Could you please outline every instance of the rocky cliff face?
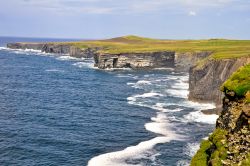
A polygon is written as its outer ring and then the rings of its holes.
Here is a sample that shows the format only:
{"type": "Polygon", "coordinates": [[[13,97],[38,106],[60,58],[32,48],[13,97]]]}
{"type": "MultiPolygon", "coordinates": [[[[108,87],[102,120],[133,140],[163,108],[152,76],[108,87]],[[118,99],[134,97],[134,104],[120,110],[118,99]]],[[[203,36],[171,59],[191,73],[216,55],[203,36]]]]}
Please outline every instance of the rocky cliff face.
{"type": "Polygon", "coordinates": [[[29,49],[40,50],[46,53],[67,54],[73,57],[82,58],[82,57],[86,58],[90,58],[94,57],[95,62],[95,66],[102,69],[111,68],[131,68],[138,69],[155,68],[168,67],[183,71],[188,71],[190,67],[194,65],[197,61],[207,57],[213,52],[206,52],[184,53],[176,53],[173,51],[166,51],[146,53],[131,53],[111,54],[107,54],[97,53],[101,48],[88,48],[82,49],[72,45],[63,43],[11,43],[7,45],[8,48],[17,49],[29,49]]]}
{"type": "Polygon", "coordinates": [[[191,166],[221,166],[219,165],[228,166],[236,165],[241,166],[245,166],[250,165],[250,103],[247,103],[244,97],[240,97],[236,95],[233,91],[228,91],[230,92],[225,92],[225,97],[223,100],[223,110],[219,118],[218,118],[215,131],[210,135],[209,139],[202,142],[199,150],[194,157],[191,162],[191,166]]]}
{"type": "Polygon", "coordinates": [[[221,105],[222,97],[223,99],[223,94],[219,89],[223,82],[227,80],[231,74],[237,70],[240,67],[246,64],[250,63],[250,58],[238,58],[236,59],[230,59],[214,60],[210,60],[205,64],[201,67],[197,66],[193,67],[191,67],[190,71],[189,88],[190,92],[189,94],[189,98],[190,100],[206,102],[214,102],[218,105],[221,105]]]}
{"type": "Polygon", "coordinates": [[[189,71],[190,68],[194,66],[197,62],[205,58],[206,58],[212,54],[212,52],[204,51],[202,52],[192,52],[180,53],[176,53],[175,56],[175,69],[181,71],[189,71]]]}
{"type": "Polygon", "coordinates": [[[67,54],[73,57],[82,58],[91,58],[95,55],[98,48],[89,48],[83,49],[73,46],[69,44],[48,43],[10,43],[6,45],[8,46],[6,47],[13,49],[30,49],[39,50],[46,53],[65,54],[67,54]]]}
{"type": "Polygon", "coordinates": [[[143,53],[139,53],[109,54],[100,54],[95,56],[95,66],[102,69],[111,68],[131,68],[135,69],[142,68],[153,68],[170,67],[174,67],[174,65],[175,53],[170,51],[165,51],[163,52],[157,52],[143,53]]]}
{"type": "Polygon", "coordinates": [[[157,68],[166,67],[175,68],[176,70],[183,71],[189,71],[190,67],[192,67],[198,61],[207,57],[213,53],[211,52],[206,52],[184,53],[176,53],[172,51],[162,51],[162,52],[141,53],[137,53],[109,54],[97,54],[95,57],[95,66],[96,66],[102,69],[109,68],[132,68],[136,69],[141,68],[157,68]]]}

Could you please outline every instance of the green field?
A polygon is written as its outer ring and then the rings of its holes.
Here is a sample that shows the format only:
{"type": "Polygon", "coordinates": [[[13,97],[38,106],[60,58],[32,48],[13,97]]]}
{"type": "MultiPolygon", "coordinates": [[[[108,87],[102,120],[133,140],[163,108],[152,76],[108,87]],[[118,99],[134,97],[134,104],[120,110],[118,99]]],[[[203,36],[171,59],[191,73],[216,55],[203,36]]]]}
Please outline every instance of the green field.
{"type": "Polygon", "coordinates": [[[221,39],[199,40],[163,40],[146,38],[130,35],[132,36],[127,36],[103,40],[84,41],[63,43],[66,44],[70,44],[82,48],[93,47],[97,47],[101,48],[100,52],[105,53],[111,54],[130,53],[141,53],[146,52],[165,51],[188,52],[213,51],[211,58],[217,59],[232,58],[236,58],[244,56],[250,56],[250,40],[231,40],[221,39]]]}

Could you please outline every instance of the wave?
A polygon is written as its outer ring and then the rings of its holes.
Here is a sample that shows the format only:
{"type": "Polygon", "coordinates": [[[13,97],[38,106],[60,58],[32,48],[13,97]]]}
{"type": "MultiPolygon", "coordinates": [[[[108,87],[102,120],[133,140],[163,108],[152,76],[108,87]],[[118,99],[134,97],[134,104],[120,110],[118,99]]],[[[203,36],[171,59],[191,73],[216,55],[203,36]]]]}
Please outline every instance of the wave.
{"type": "Polygon", "coordinates": [[[48,69],[44,71],[48,72],[64,72],[64,70],[56,69],[48,69]]]}
{"type": "Polygon", "coordinates": [[[59,56],[55,59],[64,61],[73,60],[81,60],[81,58],[78,58],[66,55],[62,55],[64,56],[59,56]]]}
{"type": "Polygon", "coordinates": [[[131,87],[138,89],[142,89],[143,87],[147,85],[151,85],[152,84],[151,81],[145,80],[140,80],[135,83],[128,82],[127,85],[131,85],[131,87]]]}
{"type": "Polygon", "coordinates": [[[0,47],[0,50],[12,50],[10,48],[4,47],[0,47]]]}
{"type": "Polygon", "coordinates": [[[151,107],[150,108],[161,111],[162,112],[178,112],[184,110],[180,108],[170,109],[164,108],[168,105],[165,103],[157,103],[151,107]]]}
{"type": "Polygon", "coordinates": [[[80,68],[87,68],[85,67],[89,68],[96,69],[96,67],[94,67],[94,65],[93,61],[86,61],[82,62],[78,62],[71,64],[80,68]]]}
{"type": "Polygon", "coordinates": [[[190,165],[188,160],[181,160],[177,162],[176,165],[179,166],[189,166],[190,165]]]}
{"type": "Polygon", "coordinates": [[[194,143],[187,143],[187,144],[184,149],[184,154],[185,154],[190,157],[193,157],[196,153],[200,147],[200,143],[196,142],[194,143]]]}
{"type": "Polygon", "coordinates": [[[41,50],[29,49],[13,49],[5,47],[0,47],[0,50],[3,50],[12,52],[16,54],[32,55],[34,54],[35,55],[46,56],[57,55],[55,54],[42,52],[41,50]]]}
{"type": "Polygon", "coordinates": [[[125,161],[128,159],[135,159],[142,158],[146,156],[150,155],[150,151],[152,150],[155,145],[168,142],[172,140],[171,136],[167,137],[165,136],[161,136],[163,137],[156,137],[150,140],[142,142],[135,146],[131,146],[124,149],[124,150],[108,153],[97,156],[88,161],[88,166],[143,166],[143,164],[142,163],[134,164],[130,164],[125,161]]]}
{"type": "Polygon", "coordinates": [[[211,124],[215,124],[217,119],[219,116],[214,114],[208,115],[204,114],[200,111],[194,111],[196,112],[192,112],[186,115],[184,115],[184,122],[198,122],[211,124]]]}
{"type": "Polygon", "coordinates": [[[181,81],[178,81],[178,82],[172,85],[171,87],[175,89],[181,89],[188,90],[189,88],[189,84],[185,82],[181,81]]]}
{"type": "Polygon", "coordinates": [[[146,93],[139,95],[135,95],[127,98],[128,101],[136,101],[137,98],[146,98],[163,96],[162,94],[153,92],[148,92],[150,93],[146,93]]]}
{"type": "MultiPolygon", "coordinates": [[[[145,126],[146,130],[150,131],[154,133],[162,135],[154,138],[147,141],[144,141],[135,146],[131,146],[126,148],[123,150],[104,154],[97,156],[88,161],[88,166],[109,166],[113,165],[118,166],[140,166],[144,165],[142,163],[134,164],[130,164],[126,162],[128,159],[133,160],[146,157],[152,159],[150,160],[155,160],[155,153],[151,152],[154,147],[158,144],[166,143],[171,141],[172,140],[177,140],[181,139],[178,135],[173,132],[169,126],[166,116],[163,114],[158,113],[156,117],[151,118],[153,122],[146,123],[145,126]]],[[[158,156],[160,154],[158,153],[157,153],[158,156]]]]}
{"type": "MultiPolygon", "coordinates": [[[[213,103],[204,104],[188,101],[187,102],[188,90],[188,75],[180,76],[173,75],[169,75],[155,79],[153,74],[146,74],[143,79],[136,82],[129,82],[126,84],[132,87],[146,90],[146,92],[141,94],[137,94],[127,97],[127,100],[129,104],[150,108],[156,111],[156,116],[151,117],[151,121],[145,124],[144,126],[146,130],[158,135],[160,135],[156,137],[147,141],[144,141],[134,146],[130,146],[120,151],[113,152],[99,155],[89,160],[88,166],[108,166],[112,165],[119,166],[140,166],[144,165],[142,160],[135,160],[138,159],[146,159],[151,161],[155,160],[155,154],[160,155],[160,152],[156,152],[154,148],[157,144],[166,143],[172,140],[183,140],[187,137],[178,134],[176,130],[173,130],[173,128],[177,127],[170,123],[176,122],[181,123],[189,121],[182,117],[177,117],[173,115],[175,112],[179,112],[183,110],[183,107],[192,108],[198,111],[202,109],[208,109],[216,107],[213,103]],[[174,82],[172,86],[166,90],[166,86],[165,82],[167,81],[174,82]],[[169,96],[174,96],[180,98],[180,100],[165,100],[169,96]],[[128,161],[134,161],[130,163],[128,161]],[[165,88],[163,91],[162,88],[165,88]],[[153,88],[156,87],[157,89],[153,88]]],[[[185,147],[184,152],[189,157],[195,153],[199,145],[190,143],[185,147]]],[[[175,163],[179,166],[184,166],[189,165],[189,160],[182,160],[175,163]]],[[[120,77],[139,78],[135,75],[130,75],[120,74],[116,77],[120,77]]],[[[205,120],[207,118],[201,117],[205,120]]]]}
{"type": "Polygon", "coordinates": [[[173,71],[174,69],[175,68],[170,68],[164,67],[166,68],[163,67],[161,68],[153,68],[153,70],[166,70],[170,71],[168,70],[173,71]]]}
{"type": "Polygon", "coordinates": [[[169,89],[165,91],[167,92],[166,93],[170,95],[171,96],[182,98],[188,98],[189,91],[187,90],[183,90],[173,89],[169,89]]]}

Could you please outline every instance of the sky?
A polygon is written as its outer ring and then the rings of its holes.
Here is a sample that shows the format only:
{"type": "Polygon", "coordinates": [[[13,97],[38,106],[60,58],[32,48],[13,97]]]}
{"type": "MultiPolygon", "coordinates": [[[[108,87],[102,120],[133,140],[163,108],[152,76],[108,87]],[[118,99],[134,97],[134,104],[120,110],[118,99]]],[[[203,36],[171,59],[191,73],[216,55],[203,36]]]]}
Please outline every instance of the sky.
{"type": "Polygon", "coordinates": [[[127,35],[135,35],[154,38],[167,39],[200,39],[217,38],[240,39],[250,39],[250,0],[0,0],[0,36],[38,37],[61,38],[98,39],[108,38],[127,35]]]}

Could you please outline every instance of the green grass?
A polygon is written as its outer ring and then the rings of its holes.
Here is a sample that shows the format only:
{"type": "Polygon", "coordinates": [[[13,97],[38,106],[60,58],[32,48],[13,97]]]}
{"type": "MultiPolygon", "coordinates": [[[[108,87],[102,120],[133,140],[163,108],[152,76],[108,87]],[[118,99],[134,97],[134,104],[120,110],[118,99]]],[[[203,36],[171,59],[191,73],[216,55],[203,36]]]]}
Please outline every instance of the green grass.
{"type": "Polygon", "coordinates": [[[227,91],[233,91],[239,96],[245,96],[247,102],[250,102],[250,64],[247,65],[242,67],[230,76],[230,77],[222,86],[222,90],[226,92],[227,91]]]}
{"type": "Polygon", "coordinates": [[[100,52],[106,54],[106,53],[110,54],[131,53],[139,53],[148,52],[165,51],[188,52],[213,51],[211,58],[217,59],[232,58],[236,58],[244,56],[250,56],[250,40],[230,40],[222,39],[200,40],[166,40],[152,39],[130,35],[128,36],[119,37],[105,40],[84,41],[61,43],[64,44],[70,44],[80,48],[97,47],[101,48],[100,52]]]}
{"type": "Polygon", "coordinates": [[[220,160],[226,159],[227,155],[227,148],[226,150],[227,143],[226,138],[227,132],[224,130],[220,129],[216,129],[213,133],[209,138],[210,139],[201,142],[200,148],[192,159],[191,162],[191,166],[207,166],[210,161],[212,165],[221,166],[222,166],[222,161],[220,160]],[[210,151],[211,154],[210,155],[208,151],[210,151]],[[213,150],[213,151],[210,150],[214,149],[213,150]]]}
{"type": "Polygon", "coordinates": [[[205,140],[201,142],[200,148],[197,152],[195,156],[192,158],[191,162],[191,166],[207,166],[207,162],[209,155],[205,152],[211,147],[212,143],[208,140],[205,140]]]}

